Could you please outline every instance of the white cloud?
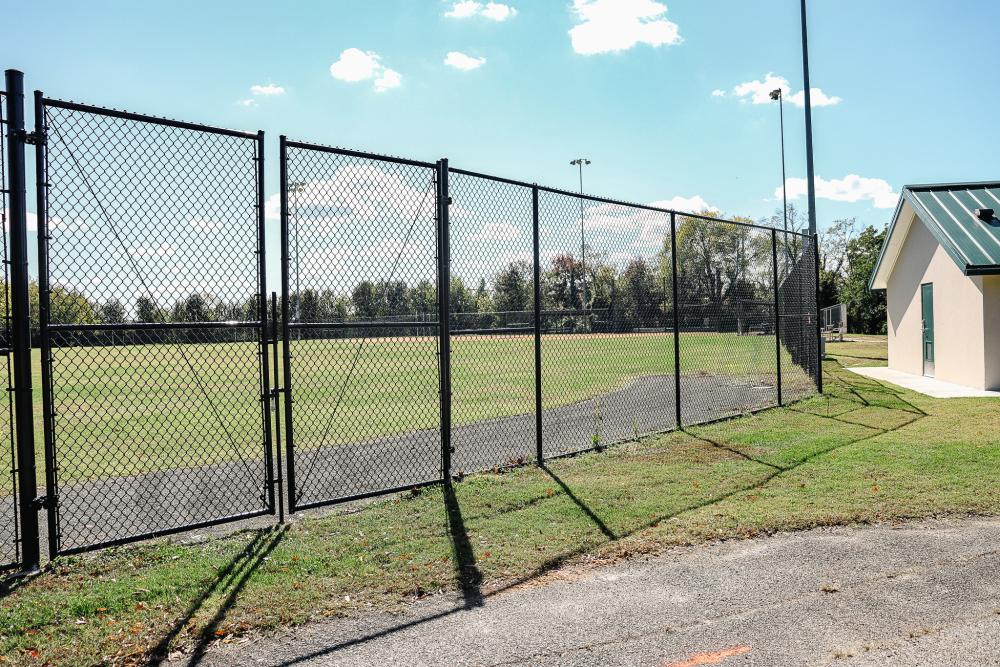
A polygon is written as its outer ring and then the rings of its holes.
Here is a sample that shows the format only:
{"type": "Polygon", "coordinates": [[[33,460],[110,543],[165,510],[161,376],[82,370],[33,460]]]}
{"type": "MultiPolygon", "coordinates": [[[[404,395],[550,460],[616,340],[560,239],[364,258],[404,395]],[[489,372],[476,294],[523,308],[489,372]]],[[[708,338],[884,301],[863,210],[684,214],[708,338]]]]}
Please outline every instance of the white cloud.
{"type": "Polygon", "coordinates": [[[383,68],[380,76],[375,79],[374,84],[374,88],[376,92],[382,92],[400,86],[402,78],[400,74],[396,71],[388,68],[383,68]]]}
{"type": "MultiPolygon", "coordinates": [[[[819,176],[815,177],[816,197],[824,199],[847,202],[871,201],[875,208],[890,209],[896,206],[899,196],[888,182],[879,178],[867,178],[854,174],[850,174],[841,179],[826,180],[819,176]]],[[[803,178],[787,178],[786,183],[788,198],[793,200],[807,194],[807,180],[803,178]]],[[[775,198],[779,199],[783,196],[780,185],[775,191],[775,198]]]]}
{"type": "Polygon", "coordinates": [[[480,67],[487,62],[484,57],[475,57],[456,51],[452,51],[447,54],[443,64],[464,71],[470,71],[480,67]]]}
{"type": "Polygon", "coordinates": [[[517,11],[512,7],[505,4],[493,2],[487,2],[481,13],[486,18],[499,22],[504,21],[517,15],[517,11]]]}
{"type": "Polygon", "coordinates": [[[518,239],[520,235],[519,230],[514,226],[508,223],[501,222],[499,223],[485,223],[480,229],[469,236],[470,240],[475,242],[484,241],[512,241],[518,239]]]}
{"type": "MultiPolygon", "coordinates": [[[[772,73],[767,73],[763,80],[755,80],[739,84],[733,88],[733,95],[743,102],[749,102],[753,104],[768,104],[773,102],[769,95],[773,90],[780,89],[782,93],[783,98],[795,106],[801,108],[805,106],[804,89],[792,94],[790,84],[786,78],[772,73]]],[[[827,95],[820,88],[810,87],[812,107],[819,107],[836,105],[843,101],[840,97],[827,95]]],[[[726,92],[717,90],[712,92],[712,96],[723,96],[726,92]]]]}
{"type": "Polygon", "coordinates": [[[650,205],[660,208],[664,208],[680,212],[696,213],[711,212],[720,213],[719,208],[709,203],[700,196],[695,195],[691,197],[676,196],[668,200],[660,200],[649,203],[650,205]]]}
{"type": "Polygon", "coordinates": [[[461,0],[453,2],[451,10],[445,12],[444,16],[451,18],[462,19],[480,15],[493,21],[502,22],[517,15],[517,10],[512,6],[491,1],[484,3],[473,0],[461,0]]]}
{"type": "Polygon", "coordinates": [[[285,94],[285,89],[272,83],[268,84],[256,84],[251,86],[250,91],[252,95],[259,96],[275,96],[285,94]]]}
{"type": "Polygon", "coordinates": [[[716,89],[712,91],[711,95],[714,97],[723,97],[726,95],[726,91],[721,89],[716,89]]]}
{"type": "MultiPolygon", "coordinates": [[[[827,96],[820,88],[810,87],[811,97],[811,106],[816,107],[832,106],[840,103],[842,98],[835,96],[827,96]]],[[[794,105],[803,109],[805,105],[804,90],[796,93],[788,98],[794,105]]]]}
{"type": "Polygon", "coordinates": [[[333,77],[339,80],[351,83],[374,79],[374,88],[376,92],[382,92],[400,86],[402,77],[398,72],[385,66],[381,62],[381,56],[375,52],[365,52],[355,48],[348,48],[342,52],[339,59],[330,66],[330,72],[333,77]]]}
{"type": "Polygon", "coordinates": [[[569,30],[572,47],[576,53],[588,55],[627,50],[641,43],[656,47],[676,44],[681,41],[678,25],[666,19],[667,6],[654,0],[574,0],[573,9],[580,23],[569,30]]]}
{"type": "Polygon", "coordinates": [[[249,98],[247,99],[240,100],[239,105],[246,107],[252,107],[257,105],[256,100],[249,98]]]}

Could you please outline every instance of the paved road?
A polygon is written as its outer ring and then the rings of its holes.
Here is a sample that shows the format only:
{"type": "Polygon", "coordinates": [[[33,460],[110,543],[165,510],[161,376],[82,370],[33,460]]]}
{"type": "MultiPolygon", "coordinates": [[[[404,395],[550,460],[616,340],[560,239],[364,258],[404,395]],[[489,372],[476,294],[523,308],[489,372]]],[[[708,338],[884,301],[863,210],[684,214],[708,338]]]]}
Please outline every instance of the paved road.
{"type": "Polygon", "coordinates": [[[264,665],[626,665],[676,667],[699,665],[892,665],[915,666],[1000,665],[1000,519],[933,520],[904,526],[826,529],[675,550],[650,559],[594,569],[554,573],[548,582],[487,596],[483,605],[466,610],[459,599],[443,597],[415,605],[403,616],[381,615],[314,624],[280,637],[209,650],[198,663],[218,667],[264,665]]]}
{"type": "MultiPolygon", "coordinates": [[[[60,487],[62,542],[65,549],[258,511],[263,507],[264,462],[258,459],[65,484],[60,487]]],[[[296,457],[297,484],[302,491],[300,504],[358,495],[434,480],[440,477],[440,436],[437,430],[422,430],[331,447],[299,450],[296,457]]],[[[543,414],[543,440],[547,457],[591,448],[595,432],[604,444],[632,439],[638,434],[675,428],[674,376],[644,376],[602,396],[546,410],[543,414]]],[[[453,471],[479,471],[535,459],[535,420],[533,412],[453,427],[453,471]]],[[[684,424],[698,423],[776,404],[775,386],[746,379],[705,374],[681,376],[682,412],[684,424]]],[[[5,502],[0,509],[0,520],[13,524],[13,505],[5,502]]],[[[215,533],[261,523],[261,518],[215,528],[215,533]]]]}

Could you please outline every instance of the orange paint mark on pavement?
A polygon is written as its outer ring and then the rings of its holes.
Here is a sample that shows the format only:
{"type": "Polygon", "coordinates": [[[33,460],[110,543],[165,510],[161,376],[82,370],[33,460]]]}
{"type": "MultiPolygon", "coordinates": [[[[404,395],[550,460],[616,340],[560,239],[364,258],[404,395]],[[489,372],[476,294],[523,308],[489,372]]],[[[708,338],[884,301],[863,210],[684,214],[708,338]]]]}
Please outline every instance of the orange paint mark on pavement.
{"type": "Polygon", "coordinates": [[[740,645],[714,652],[708,652],[698,653],[683,661],[669,663],[665,663],[664,667],[697,667],[703,665],[713,665],[718,664],[727,658],[744,654],[750,652],[751,647],[747,645],[740,645]]]}

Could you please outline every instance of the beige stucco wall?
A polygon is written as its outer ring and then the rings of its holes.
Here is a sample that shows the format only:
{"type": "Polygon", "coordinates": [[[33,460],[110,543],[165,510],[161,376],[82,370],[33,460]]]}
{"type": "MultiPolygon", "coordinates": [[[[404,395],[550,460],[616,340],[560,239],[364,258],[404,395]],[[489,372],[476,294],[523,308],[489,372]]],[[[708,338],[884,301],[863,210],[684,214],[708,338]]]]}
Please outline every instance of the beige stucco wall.
{"type": "MultiPolygon", "coordinates": [[[[979,389],[987,388],[987,374],[984,314],[984,282],[982,277],[967,277],[941,247],[919,219],[914,219],[895,266],[887,281],[887,299],[889,367],[904,372],[919,375],[923,374],[920,285],[929,282],[934,284],[935,356],[935,378],[979,389]]],[[[1000,330],[1000,314],[991,313],[990,324],[1000,330]]],[[[991,357],[1000,360],[1000,350],[991,340],[990,351],[991,357]]],[[[991,366],[991,382],[996,379],[997,367],[991,366]]],[[[991,284],[990,289],[1000,290],[1000,286],[991,284]]]]}

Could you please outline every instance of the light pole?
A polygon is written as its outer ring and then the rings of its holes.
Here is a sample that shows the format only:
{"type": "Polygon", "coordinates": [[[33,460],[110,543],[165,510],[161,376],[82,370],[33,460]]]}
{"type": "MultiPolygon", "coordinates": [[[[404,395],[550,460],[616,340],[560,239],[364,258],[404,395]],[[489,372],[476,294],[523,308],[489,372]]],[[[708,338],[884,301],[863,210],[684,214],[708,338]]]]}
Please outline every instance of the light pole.
{"type": "Polygon", "coordinates": [[[788,228],[788,218],[787,203],[786,180],[785,154],[784,143],[783,116],[783,99],[780,87],[770,93],[771,99],[779,102],[780,135],[782,174],[783,214],[783,220],[784,230],[787,234],[788,228]]]}
{"type": "MultiPolygon", "coordinates": [[[[582,196],[580,199],[580,221],[581,243],[581,261],[582,293],[581,304],[586,319],[586,274],[585,251],[584,212],[584,204],[582,196]]],[[[579,182],[580,194],[583,195],[583,166],[592,164],[589,159],[581,158],[577,158],[570,162],[571,166],[578,166],[579,170],[579,182]]]]}
{"type": "Polygon", "coordinates": [[[814,164],[813,155],[811,102],[811,92],[809,74],[807,32],[806,0],[801,0],[800,7],[802,41],[803,63],[805,124],[807,169],[807,191],[809,230],[809,234],[814,236],[817,232],[815,202],[814,164]]]}

